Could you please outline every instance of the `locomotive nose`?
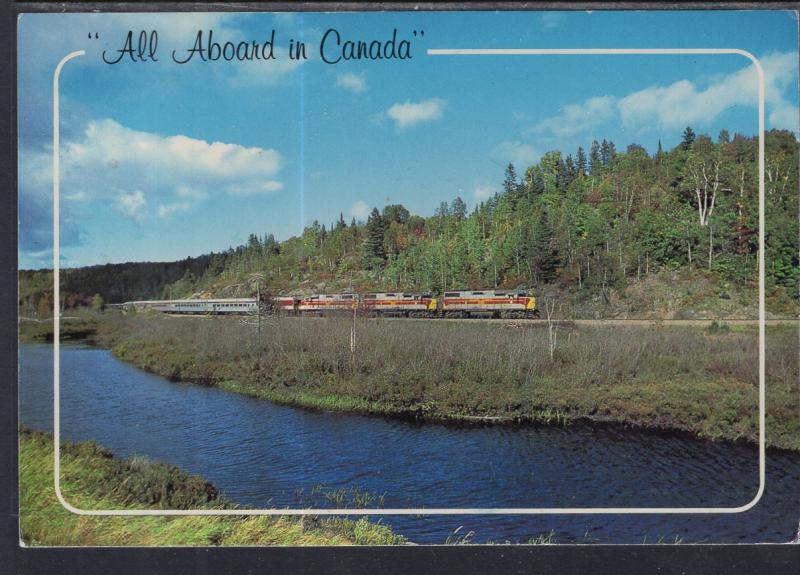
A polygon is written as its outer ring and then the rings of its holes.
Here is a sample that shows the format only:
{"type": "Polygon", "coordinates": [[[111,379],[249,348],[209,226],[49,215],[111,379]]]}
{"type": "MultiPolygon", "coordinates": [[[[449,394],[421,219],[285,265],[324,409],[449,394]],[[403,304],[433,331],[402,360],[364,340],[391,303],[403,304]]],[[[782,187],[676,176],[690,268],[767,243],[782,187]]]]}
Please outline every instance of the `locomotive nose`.
{"type": "Polygon", "coordinates": [[[436,311],[437,309],[437,299],[432,297],[428,305],[428,310],[432,311],[436,311]]]}

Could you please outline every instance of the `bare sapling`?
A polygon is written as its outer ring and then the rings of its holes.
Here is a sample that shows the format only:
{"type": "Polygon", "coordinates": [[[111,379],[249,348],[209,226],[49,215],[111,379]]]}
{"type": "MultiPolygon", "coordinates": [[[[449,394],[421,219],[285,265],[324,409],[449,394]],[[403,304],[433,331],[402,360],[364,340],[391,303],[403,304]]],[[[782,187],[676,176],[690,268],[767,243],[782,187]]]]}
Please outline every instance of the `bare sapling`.
{"type": "Polygon", "coordinates": [[[549,299],[545,301],[546,318],[548,329],[548,340],[550,357],[551,363],[554,359],[554,354],[557,347],[557,343],[559,327],[559,323],[555,316],[556,315],[560,315],[562,306],[559,303],[556,314],[556,301],[549,299]]]}

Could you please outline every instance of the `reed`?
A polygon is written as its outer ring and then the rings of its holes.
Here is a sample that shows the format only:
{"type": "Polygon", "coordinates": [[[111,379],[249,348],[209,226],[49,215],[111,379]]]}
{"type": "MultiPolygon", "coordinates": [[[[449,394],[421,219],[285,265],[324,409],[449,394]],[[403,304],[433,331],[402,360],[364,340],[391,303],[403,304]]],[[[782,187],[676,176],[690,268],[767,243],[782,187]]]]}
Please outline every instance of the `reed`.
{"type": "MultiPolygon", "coordinates": [[[[509,328],[506,324],[480,322],[393,321],[360,319],[355,323],[359,341],[353,353],[350,347],[351,320],[344,318],[271,318],[262,324],[259,339],[254,328],[238,318],[171,318],[116,315],[101,323],[96,338],[118,356],[148,370],[173,379],[216,385],[225,389],[273,401],[319,409],[399,415],[423,419],[457,419],[466,421],[564,423],[580,418],[617,422],[642,427],[685,430],[710,439],[757,441],[758,341],[756,329],[726,330],[676,326],[564,326],[551,360],[547,327],[536,323],[509,328]]],[[[768,327],[767,348],[768,416],[768,445],[800,450],[800,393],[797,334],[794,327],[768,327]]]]}

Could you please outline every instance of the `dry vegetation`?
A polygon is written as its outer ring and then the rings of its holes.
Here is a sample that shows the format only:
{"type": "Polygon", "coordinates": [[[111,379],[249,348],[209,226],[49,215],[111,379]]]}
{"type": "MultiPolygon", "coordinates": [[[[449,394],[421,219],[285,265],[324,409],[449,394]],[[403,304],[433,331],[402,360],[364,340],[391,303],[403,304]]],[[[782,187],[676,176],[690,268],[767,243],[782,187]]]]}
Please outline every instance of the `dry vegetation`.
{"type": "MultiPolygon", "coordinates": [[[[97,341],[138,366],[172,379],[220,386],[229,390],[279,402],[326,409],[401,415],[422,418],[562,422],[582,418],[656,428],[685,430],[709,439],[757,440],[758,361],[757,331],[753,328],[730,329],[723,324],[712,329],[695,327],[563,327],[551,361],[546,325],[512,324],[358,320],[356,352],[350,354],[351,321],[344,318],[272,318],[262,322],[260,341],[255,327],[239,318],[171,318],[156,316],[113,316],[100,324],[97,341]]],[[[796,327],[769,327],[767,335],[767,441],[770,446],[800,449],[800,388],[798,382],[798,341],[796,327]]]]}

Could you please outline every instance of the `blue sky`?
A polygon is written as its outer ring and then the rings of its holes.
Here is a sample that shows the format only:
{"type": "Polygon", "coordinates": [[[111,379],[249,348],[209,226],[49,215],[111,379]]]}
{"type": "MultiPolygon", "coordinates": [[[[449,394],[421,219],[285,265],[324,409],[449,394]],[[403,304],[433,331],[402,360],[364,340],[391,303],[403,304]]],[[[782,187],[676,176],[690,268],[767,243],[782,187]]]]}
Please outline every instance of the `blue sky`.
{"type": "Polygon", "coordinates": [[[326,225],[342,214],[364,220],[371,207],[400,202],[416,213],[429,216],[439,203],[460,196],[471,206],[497,191],[509,160],[522,170],[550,149],[571,153],[595,139],[612,139],[620,150],[634,141],[654,151],[660,139],[665,149],[675,146],[685,125],[715,137],[721,129],[753,135],[757,130],[755,75],[748,61],[737,55],[689,56],[427,56],[428,48],[741,48],[762,60],[767,76],[767,128],[798,129],[798,26],[795,12],[592,12],[299,14],[25,14],[19,21],[20,268],[52,267],[52,73],[59,60],[72,50],[85,49],[87,55],[67,63],[61,78],[61,264],[69,267],[109,262],[172,260],[242,244],[250,232],[288,238],[316,219],[326,225]],[[275,61],[173,63],[171,52],[187,53],[199,30],[211,30],[218,41],[265,41],[275,29],[275,61]],[[332,27],[346,40],[387,40],[397,28],[398,39],[411,39],[412,59],[322,63],[318,51],[321,38],[332,27]],[[104,64],[100,53],[120,49],[128,30],[158,30],[158,62],[104,64]],[[306,41],[309,60],[291,61],[285,50],[290,38],[306,41]]]}

